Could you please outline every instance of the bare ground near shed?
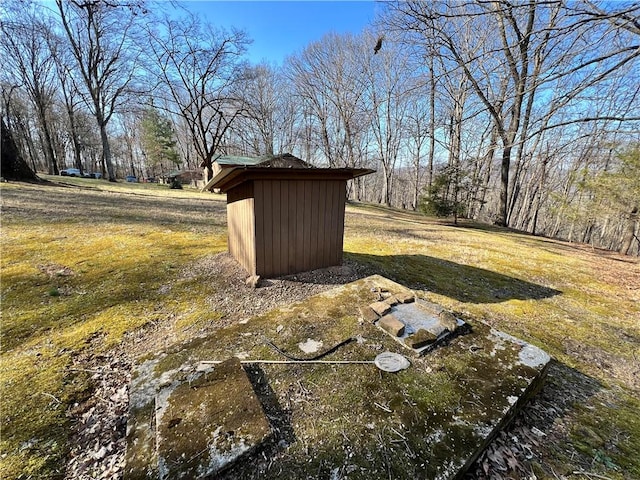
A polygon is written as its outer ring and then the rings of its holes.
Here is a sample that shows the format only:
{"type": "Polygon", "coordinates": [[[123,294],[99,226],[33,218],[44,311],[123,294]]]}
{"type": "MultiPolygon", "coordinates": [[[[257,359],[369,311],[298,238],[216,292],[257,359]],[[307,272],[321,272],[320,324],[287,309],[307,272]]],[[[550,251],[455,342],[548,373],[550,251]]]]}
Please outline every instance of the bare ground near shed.
{"type": "MultiPolygon", "coordinates": [[[[466,317],[483,321],[544,348],[554,357],[547,382],[507,430],[498,436],[471,470],[468,478],[640,478],[640,401],[640,271],[639,260],[581,246],[470,223],[454,226],[415,214],[366,205],[349,205],[346,218],[345,269],[317,271],[293,277],[267,280],[256,290],[245,284],[246,273],[227,255],[224,197],[138,185],[112,185],[107,182],[77,179],[61,185],[6,184],[2,185],[2,429],[0,466],[8,478],[120,478],[122,469],[130,371],[137,358],[195,336],[207,336],[254,315],[374,273],[384,275],[466,317]]],[[[244,466],[257,473],[270,458],[259,456],[244,466]]],[[[349,477],[347,466],[338,475],[349,477]]]]}

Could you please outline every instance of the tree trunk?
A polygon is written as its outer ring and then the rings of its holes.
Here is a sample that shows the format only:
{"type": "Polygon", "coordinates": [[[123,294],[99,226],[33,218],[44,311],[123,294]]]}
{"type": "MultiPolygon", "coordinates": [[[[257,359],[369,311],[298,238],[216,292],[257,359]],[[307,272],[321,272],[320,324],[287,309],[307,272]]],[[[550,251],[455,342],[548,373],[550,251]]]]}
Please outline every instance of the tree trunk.
{"type": "Polygon", "coordinates": [[[507,226],[508,199],[509,199],[508,191],[509,179],[509,174],[511,151],[511,144],[503,148],[501,167],[501,175],[500,190],[498,214],[495,224],[501,226],[507,226]]]}
{"type": "Polygon", "coordinates": [[[418,206],[419,196],[420,169],[420,149],[418,146],[418,150],[416,154],[415,165],[415,172],[413,197],[412,208],[413,211],[416,211],[418,206]]]}
{"type": "Polygon", "coordinates": [[[430,117],[429,121],[430,129],[430,141],[428,163],[428,189],[431,189],[433,180],[433,175],[435,148],[435,93],[436,85],[434,68],[433,55],[428,58],[430,58],[430,117]]]}
{"type": "MultiPolygon", "coordinates": [[[[27,148],[32,171],[37,172],[36,156],[34,142],[31,133],[30,129],[24,124],[25,123],[21,121],[17,123],[17,128],[19,129],[20,133],[23,138],[27,148]]],[[[11,128],[9,124],[7,127],[11,128]]]]}
{"type": "Polygon", "coordinates": [[[541,192],[538,192],[538,195],[536,205],[534,210],[533,217],[531,224],[531,233],[536,236],[536,232],[540,207],[540,202],[541,192]]]}
{"type": "Polygon", "coordinates": [[[385,162],[382,162],[383,170],[383,179],[382,200],[386,206],[391,207],[391,179],[392,171],[385,162]]]}
{"type": "Polygon", "coordinates": [[[638,225],[638,206],[634,206],[634,207],[630,213],[622,244],[619,252],[625,255],[629,255],[634,239],[637,240],[636,233],[638,225]]]}
{"type": "Polygon", "coordinates": [[[81,152],[81,145],[76,132],[72,132],[71,137],[72,135],[72,139],[74,154],[74,162],[76,167],[84,174],[84,170],[82,165],[81,152]]]}
{"type": "Polygon", "coordinates": [[[478,214],[484,210],[486,201],[486,195],[489,188],[489,184],[491,177],[492,170],[495,153],[497,146],[497,129],[494,125],[491,132],[489,147],[484,158],[486,168],[485,170],[480,193],[480,204],[478,214]]]}
{"type": "Polygon", "coordinates": [[[103,153],[102,158],[108,174],[108,180],[111,182],[116,182],[115,172],[113,166],[111,159],[111,152],[107,134],[106,129],[106,124],[100,121],[100,132],[102,144],[103,153]]]}
{"type": "Polygon", "coordinates": [[[582,243],[590,244],[593,231],[595,225],[593,220],[589,220],[588,224],[583,233],[582,243]]]}
{"type": "Polygon", "coordinates": [[[39,179],[35,173],[31,170],[20,154],[18,150],[11,131],[7,127],[3,119],[1,119],[1,130],[0,135],[1,143],[0,147],[1,157],[0,169],[4,178],[13,180],[30,181],[38,181],[39,179]]]}
{"type": "Polygon", "coordinates": [[[536,236],[536,232],[538,220],[538,216],[542,201],[543,190],[545,186],[547,171],[547,165],[549,161],[548,151],[542,163],[541,172],[539,179],[539,183],[536,191],[535,200],[535,206],[533,218],[531,225],[531,233],[536,236]]]}
{"type": "Polygon", "coordinates": [[[59,171],[55,156],[52,138],[46,116],[42,106],[38,105],[38,117],[44,136],[44,144],[43,146],[47,160],[49,175],[58,175],[59,171]]]}
{"type": "Polygon", "coordinates": [[[81,173],[84,173],[81,157],[81,151],[82,147],[79,139],[76,126],[75,115],[72,109],[67,105],[67,112],[69,119],[70,132],[73,146],[74,160],[75,167],[79,169],[81,173]]]}

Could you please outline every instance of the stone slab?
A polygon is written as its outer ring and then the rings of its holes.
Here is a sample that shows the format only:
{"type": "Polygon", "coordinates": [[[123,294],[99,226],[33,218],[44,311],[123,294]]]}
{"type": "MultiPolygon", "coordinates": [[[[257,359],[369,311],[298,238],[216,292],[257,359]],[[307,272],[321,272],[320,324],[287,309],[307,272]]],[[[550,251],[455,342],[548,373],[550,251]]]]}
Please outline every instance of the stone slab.
{"type": "Polygon", "coordinates": [[[423,329],[419,329],[416,333],[404,339],[406,345],[413,349],[419,349],[428,345],[432,344],[437,340],[438,336],[431,332],[427,330],[423,329]]]}
{"type": "Polygon", "coordinates": [[[383,301],[379,301],[372,303],[368,306],[376,313],[381,316],[385,315],[386,314],[391,310],[391,306],[383,301]]]}
{"type": "Polygon", "coordinates": [[[393,306],[399,303],[399,301],[396,297],[395,295],[390,295],[390,296],[384,299],[384,303],[386,303],[390,306],[393,306]]]}
{"type": "MultiPolygon", "coordinates": [[[[296,480],[300,478],[331,478],[343,475],[356,479],[383,478],[426,478],[438,480],[456,480],[461,478],[492,439],[540,387],[551,359],[543,350],[469,318],[470,333],[453,338],[446,344],[424,355],[410,358],[411,366],[399,372],[383,374],[372,364],[349,365],[255,364],[248,368],[262,372],[260,377],[251,377],[257,392],[270,391],[274,401],[267,410],[274,429],[272,450],[249,453],[245,460],[229,464],[229,469],[212,477],[225,480],[234,479],[296,480]]],[[[196,339],[140,361],[132,373],[127,443],[125,479],[159,479],[155,429],[155,399],[161,391],[196,381],[210,366],[202,361],[219,360],[244,352],[244,359],[284,359],[263,343],[263,336],[271,337],[284,351],[293,351],[298,343],[311,337],[332,346],[343,339],[360,335],[363,341],[349,343],[322,360],[372,361],[383,351],[405,354],[409,348],[373,324],[360,321],[359,310],[377,300],[379,291],[410,292],[408,288],[376,275],[336,288],[217,331],[212,337],[196,339]],[[288,326],[275,338],[278,325],[288,326]]],[[[413,304],[394,305],[394,316],[401,318],[403,308],[413,304]]],[[[441,309],[426,320],[436,322],[441,309]]],[[[410,310],[412,316],[419,317],[419,313],[410,310]]],[[[423,318],[429,311],[419,310],[423,318]]]]}
{"type": "Polygon", "coordinates": [[[359,309],[360,316],[364,322],[372,323],[378,320],[379,316],[378,315],[371,307],[367,306],[360,306],[359,309]]]}
{"type": "Polygon", "coordinates": [[[377,325],[391,335],[395,337],[402,336],[405,330],[405,325],[395,317],[391,314],[387,314],[378,320],[377,325]]]}
{"type": "Polygon", "coordinates": [[[415,301],[415,297],[413,293],[411,292],[404,292],[402,293],[396,293],[395,296],[400,303],[410,303],[415,301]]]}
{"type": "MultiPolygon", "coordinates": [[[[151,421],[147,426],[156,430],[146,432],[142,435],[138,432],[134,441],[151,443],[142,451],[149,452],[153,450],[152,443],[155,439],[155,451],[145,468],[134,468],[140,463],[128,457],[125,478],[140,478],[181,479],[207,478],[222,471],[269,438],[271,434],[271,428],[238,358],[232,358],[183,382],[173,382],[160,388],[154,399],[155,425],[151,421]]],[[[139,444],[133,450],[140,450],[139,444]]]]}

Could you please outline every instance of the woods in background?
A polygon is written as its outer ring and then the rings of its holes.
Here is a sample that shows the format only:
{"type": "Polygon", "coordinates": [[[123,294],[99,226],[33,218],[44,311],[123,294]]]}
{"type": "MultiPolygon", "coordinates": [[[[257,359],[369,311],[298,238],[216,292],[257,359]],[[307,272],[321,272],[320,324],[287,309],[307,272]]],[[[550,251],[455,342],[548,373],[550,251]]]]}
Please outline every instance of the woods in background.
{"type": "Polygon", "coordinates": [[[112,181],[129,174],[153,178],[175,169],[208,169],[218,154],[255,155],[288,152],[318,166],[375,168],[378,174],[358,179],[350,188],[351,199],[487,222],[637,255],[640,251],[638,200],[640,196],[640,7],[637,3],[580,1],[510,2],[406,1],[389,3],[379,21],[358,35],[330,33],[293,54],[280,65],[250,64],[244,55],[251,39],[231,25],[210,25],[183,10],[180,18],[155,12],[144,1],[58,1],[54,4],[8,0],[1,4],[0,51],[6,63],[0,74],[3,121],[25,163],[34,171],[56,174],[66,166],[103,174],[112,181]]]}

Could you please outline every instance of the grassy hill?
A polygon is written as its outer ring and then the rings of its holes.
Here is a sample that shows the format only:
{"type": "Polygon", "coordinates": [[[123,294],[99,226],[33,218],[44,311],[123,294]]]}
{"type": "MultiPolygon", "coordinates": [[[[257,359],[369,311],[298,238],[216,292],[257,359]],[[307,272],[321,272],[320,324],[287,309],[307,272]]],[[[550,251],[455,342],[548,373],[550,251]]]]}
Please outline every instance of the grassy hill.
{"type": "MultiPolygon", "coordinates": [[[[117,352],[142,352],[190,337],[194,330],[214,334],[221,312],[215,301],[216,280],[202,277],[196,262],[226,250],[225,197],[154,185],[110,184],[104,181],[48,177],[52,184],[2,184],[2,246],[1,411],[0,470],[3,478],[62,478],[76,420],[73,409],[92,395],[97,373],[88,366],[117,352]]],[[[517,453],[513,476],[534,474],[539,478],[640,478],[640,280],[639,259],[468,222],[456,226],[415,214],[369,205],[349,205],[346,212],[345,260],[417,290],[421,295],[471,319],[478,319],[547,350],[555,359],[546,386],[514,424],[512,433],[494,444],[484,462],[498,464],[509,455],[505,448],[517,453]]],[[[483,475],[482,460],[475,475],[483,475]]]]}

